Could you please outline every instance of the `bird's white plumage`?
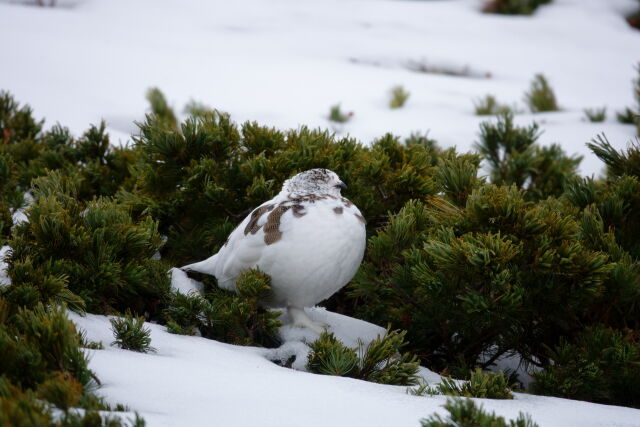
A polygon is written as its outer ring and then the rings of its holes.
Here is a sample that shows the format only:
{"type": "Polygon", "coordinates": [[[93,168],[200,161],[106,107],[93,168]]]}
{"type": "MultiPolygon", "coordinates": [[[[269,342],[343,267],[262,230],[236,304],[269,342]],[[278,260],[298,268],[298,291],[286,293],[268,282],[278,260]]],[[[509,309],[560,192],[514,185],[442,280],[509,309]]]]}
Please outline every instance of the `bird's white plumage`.
{"type": "Polygon", "coordinates": [[[218,253],[203,261],[183,267],[183,269],[214,275],[222,289],[235,290],[235,280],[243,272],[256,267],[271,277],[272,295],[261,304],[270,307],[287,307],[294,318],[303,326],[314,327],[305,320],[303,307],[310,307],[329,297],[345,285],[355,274],[363,258],[366,241],[364,219],[356,206],[339,194],[344,185],[335,173],[324,169],[315,169],[301,173],[286,181],[280,194],[254,210],[230,235],[227,242],[218,253]]]}

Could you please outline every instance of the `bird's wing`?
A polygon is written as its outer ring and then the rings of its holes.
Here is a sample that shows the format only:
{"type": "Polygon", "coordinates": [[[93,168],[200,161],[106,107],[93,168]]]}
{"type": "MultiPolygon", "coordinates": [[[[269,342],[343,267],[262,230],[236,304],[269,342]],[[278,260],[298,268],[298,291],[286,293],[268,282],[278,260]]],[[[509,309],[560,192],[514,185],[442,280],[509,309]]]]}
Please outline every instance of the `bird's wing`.
{"type": "Polygon", "coordinates": [[[235,289],[235,278],[244,271],[255,266],[260,259],[266,246],[264,229],[269,213],[275,209],[278,201],[274,199],[261,205],[245,218],[229,236],[228,240],[218,253],[205,260],[182,267],[182,269],[213,275],[217,278],[219,287],[229,289],[235,289]]]}

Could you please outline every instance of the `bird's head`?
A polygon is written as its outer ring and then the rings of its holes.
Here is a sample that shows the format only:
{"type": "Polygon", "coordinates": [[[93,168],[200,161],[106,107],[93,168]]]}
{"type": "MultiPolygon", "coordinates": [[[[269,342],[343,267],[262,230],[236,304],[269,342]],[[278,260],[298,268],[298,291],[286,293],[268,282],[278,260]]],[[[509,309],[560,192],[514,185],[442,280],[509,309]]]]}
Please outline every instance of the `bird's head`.
{"type": "Polygon", "coordinates": [[[343,183],[335,172],[327,169],[311,169],[300,173],[285,181],[282,189],[282,193],[301,195],[304,194],[327,194],[339,197],[341,190],[348,187],[343,183]]]}

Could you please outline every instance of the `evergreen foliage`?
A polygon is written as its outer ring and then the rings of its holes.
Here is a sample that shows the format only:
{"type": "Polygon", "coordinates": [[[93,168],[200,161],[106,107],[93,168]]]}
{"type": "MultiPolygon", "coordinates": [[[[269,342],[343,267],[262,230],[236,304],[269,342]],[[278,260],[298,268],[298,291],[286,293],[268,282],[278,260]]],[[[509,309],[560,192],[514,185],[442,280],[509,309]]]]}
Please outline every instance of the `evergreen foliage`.
{"type": "Polygon", "coordinates": [[[420,145],[428,149],[432,153],[431,160],[432,165],[435,165],[437,162],[437,155],[441,154],[441,150],[439,148],[436,140],[428,136],[429,132],[428,131],[424,133],[418,132],[412,132],[409,136],[405,138],[404,143],[405,146],[420,145]]]}
{"type": "Polygon", "coordinates": [[[555,363],[533,374],[534,380],[533,388],[536,393],[604,403],[640,407],[640,391],[637,386],[640,380],[640,340],[637,333],[630,330],[622,332],[599,326],[586,328],[573,342],[563,340],[549,352],[549,356],[555,363]]]}
{"type": "MultiPolygon", "coordinates": [[[[572,397],[602,402],[601,392],[587,380],[575,380],[581,388],[572,388],[562,383],[567,377],[583,378],[578,362],[565,362],[553,371],[559,353],[548,350],[565,342],[590,366],[599,366],[600,353],[579,352],[583,331],[590,326],[613,328],[614,333],[640,330],[640,269],[637,261],[640,256],[639,235],[640,153],[636,143],[620,153],[602,136],[590,142],[590,148],[608,165],[609,179],[598,181],[567,176],[562,187],[539,198],[532,198],[526,191],[511,187],[474,183],[459,197],[447,192],[422,202],[411,201],[369,240],[365,262],[349,289],[359,315],[378,323],[390,322],[394,327],[409,330],[410,349],[432,368],[461,372],[472,366],[488,366],[502,354],[519,353],[528,363],[541,366],[559,385],[544,377],[546,386],[537,390],[572,397]]],[[[537,131],[535,127],[515,131],[504,117],[496,126],[483,124],[481,154],[490,160],[492,182],[511,173],[502,157],[494,154],[502,151],[492,141],[512,141],[510,147],[532,147],[537,131]]],[[[633,370],[634,362],[624,358],[619,364],[612,364],[611,376],[620,378],[633,370]]],[[[609,403],[637,405],[616,395],[610,398],[609,403]]],[[[455,177],[462,175],[447,167],[455,177]]]]}
{"type": "Polygon", "coordinates": [[[541,133],[536,122],[527,127],[519,127],[514,124],[514,119],[511,112],[498,116],[496,123],[484,122],[480,125],[479,141],[474,146],[488,164],[491,182],[497,185],[514,185],[520,189],[525,190],[525,197],[529,200],[542,200],[552,196],[558,197],[562,195],[568,183],[577,176],[577,169],[582,159],[581,156],[567,156],[559,145],[554,144],[550,146],[541,147],[536,143],[541,133]]]}
{"type": "Polygon", "coordinates": [[[513,112],[510,106],[499,104],[497,100],[494,95],[487,95],[483,98],[481,98],[474,102],[474,109],[476,115],[490,115],[507,114],[513,112]]]}
{"type": "Polygon", "coordinates": [[[537,74],[531,82],[531,86],[529,91],[525,93],[525,101],[531,112],[535,113],[539,112],[558,111],[559,107],[556,100],[555,94],[548,82],[547,78],[541,74],[537,74]]]}
{"type": "MultiPolygon", "coordinates": [[[[162,128],[174,131],[178,131],[178,121],[173,110],[169,105],[164,94],[159,89],[154,87],[147,90],[146,98],[150,105],[151,114],[147,116],[147,120],[151,121],[158,126],[162,128]]],[[[187,108],[196,106],[192,104],[187,106],[187,108]]],[[[201,109],[197,108],[194,110],[197,111],[201,109]]]]}
{"type": "Polygon", "coordinates": [[[516,384],[509,384],[509,380],[502,371],[496,373],[490,372],[483,372],[480,368],[470,372],[468,381],[455,380],[448,376],[442,377],[442,381],[436,385],[432,386],[425,382],[416,387],[411,389],[407,389],[407,394],[418,396],[433,395],[445,395],[463,397],[485,398],[498,399],[514,399],[511,390],[516,384]]]}
{"type": "Polygon", "coordinates": [[[453,396],[498,399],[514,399],[511,390],[512,385],[508,384],[507,379],[502,371],[496,373],[488,372],[483,372],[479,369],[471,371],[469,380],[459,383],[450,377],[443,377],[441,383],[437,385],[435,391],[440,394],[453,396]]]}
{"type": "MultiPolygon", "coordinates": [[[[92,392],[98,381],[88,368],[88,360],[81,349],[83,339],[65,313],[64,303],[81,311],[90,301],[82,273],[84,268],[97,267],[108,258],[110,245],[103,246],[114,215],[104,206],[110,202],[98,198],[92,206],[87,201],[99,196],[109,196],[125,185],[130,176],[128,166],[138,154],[127,147],[116,149],[110,147],[104,124],[92,127],[78,139],[72,138],[67,129],[57,125],[47,131],[43,131],[43,121],[35,120],[29,106],[21,106],[8,92],[0,92],[0,244],[12,246],[8,258],[11,285],[0,288],[0,425],[122,426],[127,424],[119,419],[100,415],[97,411],[109,408],[92,392]],[[35,178],[33,205],[26,211],[30,221],[14,227],[11,216],[26,205],[25,195],[35,178]],[[86,410],[82,416],[70,410],[76,407],[86,410]],[[96,221],[104,214],[103,227],[96,227],[96,221]],[[55,406],[63,412],[54,417],[52,410],[55,406]],[[71,261],[73,257],[83,258],[82,262],[71,261]]],[[[138,418],[131,424],[143,426],[143,421],[138,418]]],[[[137,268],[132,263],[125,268],[132,272],[137,268]]],[[[108,283],[108,277],[104,276],[101,283],[108,283]]]]}
{"type": "Polygon", "coordinates": [[[194,100],[190,100],[185,107],[183,111],[186,114],[190,116],[203,117],[208,114],[212,113],[214,110],[210,107],[202,103],[198,102],[194,100]]]}
{"type": "Polygon", "coordinates": [[[65,389],[89,386],[93,375],[88,369],[88,361],[79,347],[79,340],[74,326],[67,318],[63,309],[52,308],[47,309],[41,304],[36,305],[33,309],[19,308],[3,298],[0,301],[0,316],[2,328],[0,332],[0,377],[12,384],[21,388],[34,390],[49,380],[59,383],[61,378],[70,380],[61,388],[65,389]]]}
{"type": "Polygon", "coordinates": [[[433,198],[427,203],[411,201],[377,234],[369,240],[366,259],[350,290],[350,294],[359,301],[358,314],[377,323],[386,322],[409,331],[410,348],[436,369],[459,366],[463,368],[479,364],[481,354],[487,356],[481,366],[489,366],[498,356],[515,350],[533,363],[547,358],[542,342],[554,342],[579,326],[578,315],[594,304],[602,293],[607,274],[613,266],[601,252],[591,250],[578,239],[579,225],[570,210],[551,200],[534,205],[526,202],[517,188],[486,185],[474,190],[462,209],[442,198],[433,198]]]}
{"type": "Polygon", "coordinates": [[[311,351],[308,356],[307,367],[310,372],[328,375],[344,376],[379,383],[397,385],[416,385],[418,380],[417,374],[419,367],[416,357],[406,353],[401,355],[399,352],[402,347],[406,345],[404,338],[407,332],[393,331],[388,330],[384,336],[379,336],[366,347],[361,343],[358,349],[354,349],[344,346],[332,333],[326,332],[322,333],[318,339],[310,345],[311,351]]]}
{"type": "Polygon", "coordinates": [[[156,351],[151,345],[150,329],[144,327],[145,318],[132,316],[128,311],[124,317],[110,319],[113,335],[117,339],[112,343],[123,349],[146,353],[150,351],[156,351]]]}
{"type": "Polygon", "coordinates": [[[616,117],[618,122],[624,124],[634,124],[636,119],[636,115],[637,115],[631,108],[627,107],[621,112],[616,112],[616,117]]]}
{"type": "MultiPolygon", "coordinates": [[[[636,102],[633,107],[626,107],[624,111],[616,113],[617,119],[620,123],[629,124],[634,124],[637,129],[637,135],[640,136],[640,62],[636,67],[637,73],[638,73],[637,77],[633,79],[632,84],[633,96],[636,102]]],[[[637,15],[640,16],[640,13],[637,15]]]]}
{"type": "Polygon", "coordinates": [[[640,179],[640,143],[630,143],[628,150],[626,152],[617,152],[604,135],[599,135],[586,145],[607,165],[609,176],[619,178],[625,175],[639,177],[640,179]]]}
{"type": "Polygon", "coordinates": [[[218,288],[214,278],[208,277],[204,279],[207,290],[205,296],[174,293],[164,313],[167,320],[168,332],[191,335],[197,331],[205,337],[239,345],[254,345],[275,346],[278,342],[279,313],[262,308],[257,302],[269,296],[270,289],[270,278],[258,270],[252,269],[241,275],[236,281],[237,294],[218,288]]]}
{"type": "Polygon", "coordinates": [[[403,86],[396,86],[391,89],[391,97],[389,103],[389,107],[392,109],[397,109],[403,107],[410,95],[410,93],[405,90],[403,86]]]}
{"type": "Polygon", "coordinates": [[[484,7],[484,12],[513,15],[529,15],[535,12],[538,7],[545,4],[551,3],[551,0],[487,0],[484,7]]]}
{"type": "Polygon", "coordinates": [[[585,116],[588,121],[594,123],[604,122],[606,119],[606,107],[602,107],[600,108],[596,108],[592,109],[590,108],[584,109],[585,116]]]}
{"type": "Polygon", "coordinates": [[[330,108],[328,119],[331,121],[339,123],[344,123],[350,120],[353,115],[353,112],[346,113],[342,112],[341,107],[340,109],[340,104],[336,104],[330,108]]]}
{"type": "Polygon", "coordinates": [[[483,407],[477,407],[473,401],[469,399],[450,399],[444,406],[450,414],[447,418],[442,418],[439,414],[435,414],[426,419],[421,420],[421,427],[537,427],[538,425],[531,420],[530,416],[520,413],[516,420],[511,420],[507,423],[503,417],[498,416],[494,413],[488,413],[481,408],[483,407]]]}
{"type": "Polygon", "coordinates": [[[16,304],[32,307],[39,302],[63,302],[76,310],[88,309],[93,312],[106,313],[113,311],[124,311],[128,308],[141,312],[154,313],[161,297],[168,291],[169,284],[166,275],[167,265],[153,259],[163,243],[155,223],[148,215],[134,221],[126,207],[111,198],[100,198],[84,204],[78,197],[78,181],[53,171],[49,176],[34,180],[32,191],[35,199],[26,212],[29,221],[17,226],[9,243],[12,249],[8,258],[8,273],[12,281],[5,297],[16,304]]]}
{"type": "Polygon", "coordinates": [[[128,147],[116,148],[110,146],[104,123],[97,126],[92,126],[79,139],[74,139],[66,128],[56,125],[44,133],[43,122],[33,118],[30,106],[21,106],[8,92],[0,91],[0,133],[1,137],[0,150],[0,244],[8,238],[12,224],[12,214],[25,205],[24,195],[29,189],[32,180],[56,170],[65,175],[72,176],[77,183],[76,197],[86,201],[98,196],[110,196],[130,182],[129,166],[139,154],[128,147]]]}
{"type": "Polygon", "coordinates": [[[7,393],[0,393],[0,425],[10,427],[48,427],[52,426],[59,427],[145,427],[145,421],[136,413],[134,418],[128,420],[112,415],[105,415],[96,409],[87,409],[83,412],[68,410],[61,412],[55,412],[37,396],[30,392],[25,393],[3,382],[0,386],[4,386],[7,393]]]}
{"type": "MultiPolygon", "coordinates": [[[[129,425],[118,418],[104,417],[96,411],[109,409],[100,398],[92,394],[98,380],[88,368],[88,358],[80,348],[81,338],[74,325],[67,317],[64,308],[39,304],[32,308],[20,307],[4,298],[5,289],[0,289],[0,426],[48,426],[52,425],[67,426],[118,426],[129,425]],[[85,409],[83,416],[73,412],[72,407],[85,409]],[[53,408],[59,409],[63,413],[53,416],[53,408]]],[[[143,420],[137,418],[131,425],[144,426],[143,420]]]]}
{"type": "Polygon", "coordinates": [[[360,361],[356,350],[345,346],[331,333],[324,331],[317,340],[310,345],[311,351],[308,356],[307,368],[311,372],[325,375],[344,376],[355,376],[358,365],[360,361]]]}
{"type": "Polygon", "coordinates": [[[464,206],[468,197],[474,189],[485,183],[485,178],[478,178],[478,170],[480,163],[480,156],[471,154],[457,156],[453,155],[447,156],[442,156],[437,166],[436,173],[437,180],[441,186],[442,193],[452,202],[458,206],[464,206]]]}
{"type": "MultiPolygon", "coordinates": [[[[637,261],[640,257],[640,196],[640,147],[637,143],[631,143],[626,151],[616,151],[605,137],[601,135],[591,141],[588,145],[591,149],[607,166],[608,178],[607,182],[595,182],[589,179],[576,180],[565,196],[579,207],[585,209],[585,215],[590,212],[595,223],[588,235],[594,247],[610,253],[619,264],[629,268],[637,265],[637,261]],[[587,209],[591,203],[595,209],[587,209]]],[[[635,294],[634,287],[639,285],[636,281],[633,285],[623,285],[631,295],[635,294]]],[[[639,327],[638,323],[634,321],[629,327],[639,327]]],[[[616,276],[623,282],[630,279],[616,276]]],[[[625,318],[632,313],[624,313],[625,318]]]]}

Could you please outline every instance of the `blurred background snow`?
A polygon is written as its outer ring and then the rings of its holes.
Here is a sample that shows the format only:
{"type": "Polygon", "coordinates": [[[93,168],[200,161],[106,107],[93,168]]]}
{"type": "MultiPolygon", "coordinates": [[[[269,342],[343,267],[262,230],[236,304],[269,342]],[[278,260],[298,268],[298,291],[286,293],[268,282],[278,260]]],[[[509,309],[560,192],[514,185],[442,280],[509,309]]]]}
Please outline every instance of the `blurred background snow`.
{"type": "Polygon", "coordinates": [[[230,113],[236,121],[252,120],[280,128],[323,127],[368,143],[387,132],[406,137],[412,132],[427,132],[443,146],[457,146],[460,152],[470,150],[483,117],[474,116],[473,101],[490,93],[503,103],[518,106],[517,124],[526,124],[536,119],[544,130],[540,143],[560,143],[568,153],[585,155],[580,172],[589,175],[601,172],[601,164],[587,149],[584,143],[603,131],[615,147],[622,148],[634,137],[634,127],[617,123],[614,113],[633,103],[631,84],[640,55],[640,32],[628,26],[623,17],[638,4],[633,0],[555,0],[529,17],[482,14],[482,0],[59,0],[56,8],[34,6],[35,1],[0,0],[0,39],[2,43],[0,86],[34,108],[36,116],[45,116],[49,125],[59,122],[77,134],[104,118],[115,143],[125,144],[148,108],[144,95],[149,86],[159,86],[178,112],[192,99],[230,113]],[[555,91],[562,111],[540,114],[526,113],[523,97],[535,73],[545,73],[555,91]],[[389,89],[400,84],[411,94],[404,107],[393,111],[388,107],[389,89]],[[339,103],[344,111],[354,113],[352,120],[341,126],[327,120],[330,106],[339,103]],[[608,118],[603,124],[585,121],[583,109],[607,106],[608,118]],[[464,75],[441,75],[434,71],[464,75]]]}

